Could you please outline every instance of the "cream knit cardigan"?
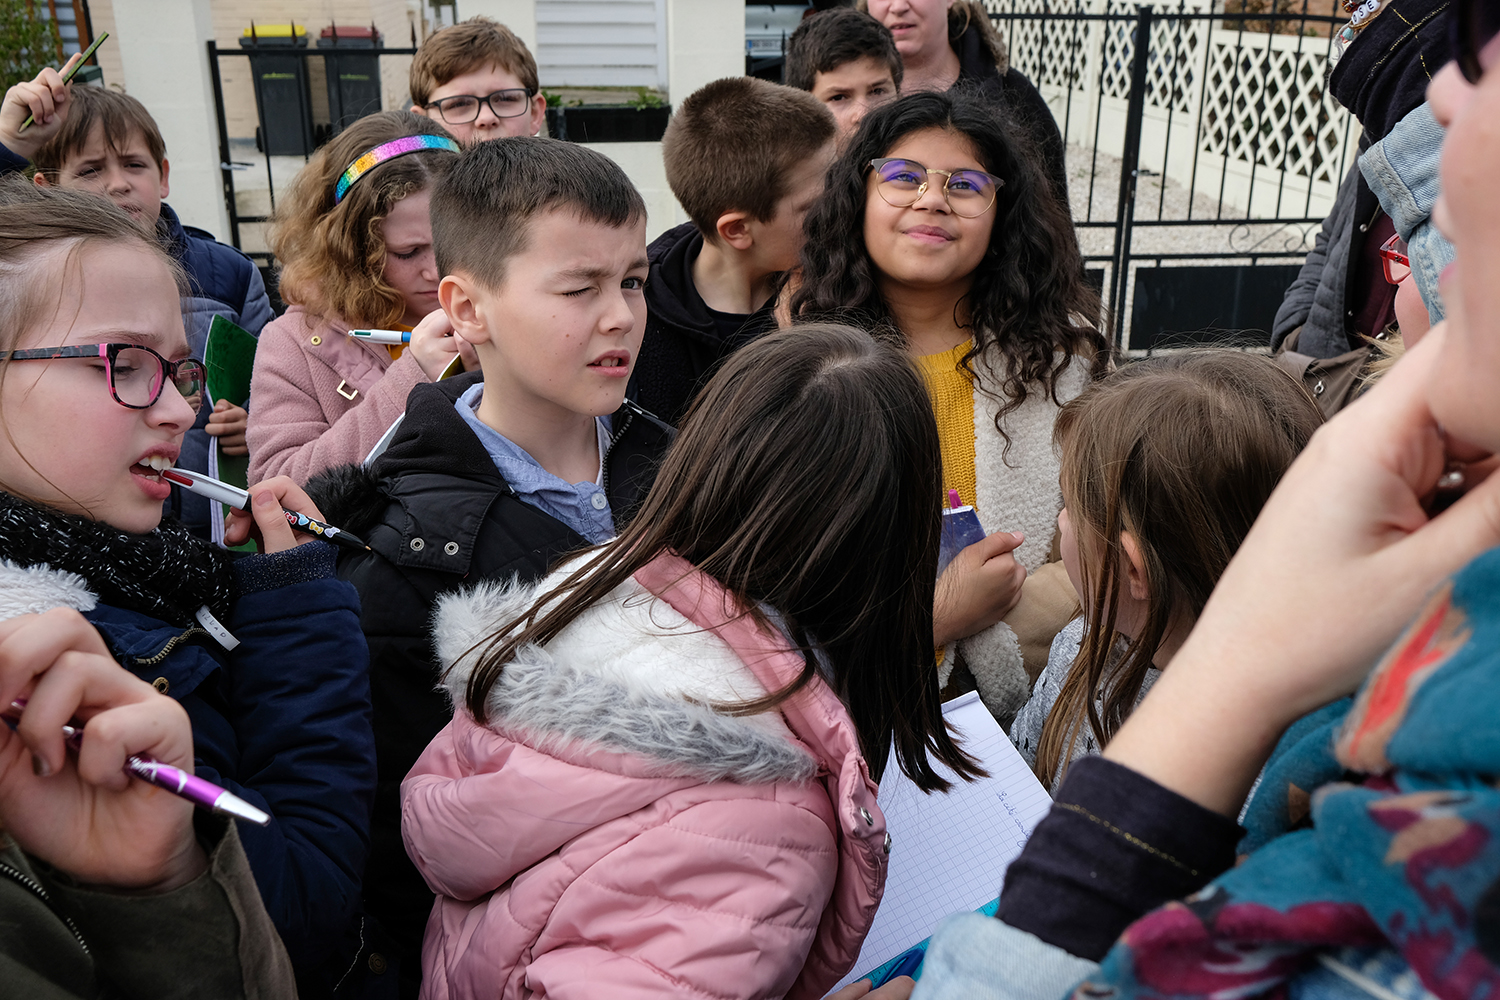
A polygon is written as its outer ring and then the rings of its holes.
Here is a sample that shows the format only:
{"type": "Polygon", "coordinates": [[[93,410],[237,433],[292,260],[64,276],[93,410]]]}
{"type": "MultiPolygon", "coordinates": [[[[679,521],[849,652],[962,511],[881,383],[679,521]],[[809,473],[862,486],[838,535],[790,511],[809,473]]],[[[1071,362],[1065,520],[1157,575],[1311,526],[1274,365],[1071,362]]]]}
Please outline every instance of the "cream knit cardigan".
{"type": "MultiPolygon", "coordinates": [[[[1009,451],[994,422],[1003,402],[983,389],[998,393],[999,388],[983,360],[976,357],[975,432],[976,509],[985,533],[1020,530],[1026,539],[1013,553],[1030,574],[1049,561],[1061,504],[1060,463],[1051,441],[1059,404],[1038,385],[1029,386],[1026,401],[1005,417],[1004,425],[1010,437],[1009,451]]],[[[996,718],[1008,723],[1029,697],[1031,686],[1015,632],[1003,621],[956,643],[973,675],[982,700],[996,718]]],[[[1077,396],[1089,382],[1092,358],[1075,355],[1056,380],[1056,399],[1063,404],[1077,396]]],[[[954,650],[951,645],[939,670],[939,687],[946,685],[954,663],[954,650]]],[[[996,357],[997,369],[1004,363],[996,357]]]]}

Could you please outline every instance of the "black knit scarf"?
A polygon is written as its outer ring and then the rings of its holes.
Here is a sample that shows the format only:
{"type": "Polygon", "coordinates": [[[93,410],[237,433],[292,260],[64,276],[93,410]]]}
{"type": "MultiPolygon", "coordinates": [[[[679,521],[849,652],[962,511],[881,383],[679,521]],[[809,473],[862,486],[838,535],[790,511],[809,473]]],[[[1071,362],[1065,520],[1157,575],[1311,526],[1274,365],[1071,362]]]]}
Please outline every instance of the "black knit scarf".
{"type": "Polygon", "coordinates": [[[141,613],[179,627],[193,625],[196,611],[206,604],[216,617],[226,622],[235,594],[229,552],[193,535],[174,519],[165,519],[157,529],[145,534],[130,534],[107,524],[36,505],[0,490],[0,556],[26,568],[41,564],[80,575],[104,604],[141,613]]]}

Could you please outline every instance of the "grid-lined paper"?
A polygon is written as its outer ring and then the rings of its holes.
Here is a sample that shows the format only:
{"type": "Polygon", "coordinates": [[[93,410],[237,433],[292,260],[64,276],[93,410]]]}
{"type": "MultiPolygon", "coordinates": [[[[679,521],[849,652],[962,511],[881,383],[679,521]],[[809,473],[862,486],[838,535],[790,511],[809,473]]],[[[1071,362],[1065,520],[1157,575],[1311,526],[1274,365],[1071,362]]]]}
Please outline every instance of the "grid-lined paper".
{"type": "MultiPolygon", "coordinates": [[[[980,908],[998,897],[1006,867],[1020,852],[1032,830],[1050,808],[1052,800],[973,691],[944,705],[944,717],[959,730],[960,745],[983,764],[990,777],[970,783],[958,781],[948,793],[922,794],[891,760],[877,796],[893,841],[884,898],[853,970],[838,986],[855,981],[931,935],[943,917],[980,908]]],[[[951,780],[955,776],[940,764],[936,770],[951,780]]]]}

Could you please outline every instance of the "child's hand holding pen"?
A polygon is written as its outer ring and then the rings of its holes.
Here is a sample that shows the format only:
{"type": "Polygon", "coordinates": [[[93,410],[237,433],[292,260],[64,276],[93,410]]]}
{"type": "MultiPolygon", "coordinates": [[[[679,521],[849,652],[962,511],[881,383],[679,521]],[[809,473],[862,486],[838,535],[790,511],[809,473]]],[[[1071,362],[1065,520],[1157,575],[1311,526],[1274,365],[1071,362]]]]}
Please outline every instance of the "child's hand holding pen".
{"type": "Polygon", "coordinates": [[[19,83],[9,88],[0,104],[0,143],[12,152],[29,160],[39,148],[60,131],[66,119],[70,94],[64,77],[81,59],[81,54],[74,54],[60,70],[46,67],[32,80],[19,83]],[[23,131],[21,126],[29,118],[34,118],[35,123],[23,131]]]}
{"type": "Polygon", "coordinates": [[[0,706],[23,697],[27,705],[14,730],[0,725],[0,828],[24,851],[84,883],[141,891],[168,891],[189,882],[206,870],[207,860],[193,833],[191,802],[127,775],[123,769],[128,755],[139,754],[192,771],[193,745],[189,719],[180,705],[119,666],[91,624],[73,609],[59,608],[40,615],[27,615],[0,623],[0,706]],[[62,728],[71,721],[87,721],[87,735],[75,756],[66,752],[62,728]]]}
{"type": "Polygon", "coordinates": [[[323,516],[304,491],[290,477],[278,476],[249,487],[251,510],[247,511],[236,507],[230,508],[225,531],[225,543],[232,548],[254,538],[262,553],[278,552],[319,539],[311,534],[294,532],[283,509],[295,511],[321,521],[323,516]]]}
{"type": "Polygon", "coordinates": [[[934,621],[934,642],[940,647],[972,635],[1003,619],[1018,602],[1028,572],[1012,553],[1025,541],[1021,532],[997,531],[961,550],[944,571],[937,582],[934,621]]]}
{"type": "Polygon", "coordinates": [[[457,354],[463,359],[466,372],[477,370],[478,362],[471,345],[456,334],[450,321],[442,309],[437,309],[425,316],[412,331],[408,349],[412,352],[419,365],[430,380],[436,381],[457,354]]]}

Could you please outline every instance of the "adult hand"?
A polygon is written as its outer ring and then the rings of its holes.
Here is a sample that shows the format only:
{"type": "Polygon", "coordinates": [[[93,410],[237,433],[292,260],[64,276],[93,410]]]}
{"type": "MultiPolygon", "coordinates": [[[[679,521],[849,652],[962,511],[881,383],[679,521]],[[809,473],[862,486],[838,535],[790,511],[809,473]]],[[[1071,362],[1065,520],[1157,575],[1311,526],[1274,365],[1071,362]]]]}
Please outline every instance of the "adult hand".
{"type": "Polygon", "coordinates": [[[914,980],[906,976],[898,976],[877,989],[872,989],[872,981],[868,979],[861,979],[828,996],[824,1000],[908,1000],[915,986],[914,980]]]}
{"type": "Polygon", "coordinates": [[[320,520],[324,517],[300,486],[288,477],[278,476],[249,487],[252,509],[248,512],[231,507],[225,531],[225,543],[230,546],[240,545],[253,538],[263,553],[279,552],[301,544],[320,541],[317,536],[295,532],[287,520],[283,508],[320,520]]]}
{"type": "Polygon", "coordinates": [[[219,400],[215,404],[205,429],[208,435],[217,437],[221,454],[232,456],[247,455],[246,433],[248,421],[248,414],[246,410],[225,400],[219,400]]]}
{"type": "Polygon", "coordinates": [[[65,123],[70,96],[69,86],[63,83],[63,75],[78,62],[81,54],[74,53],[60,71],[46,67],[32,80],[19,83],[9,88],[0,104],[0,143],[12,152],[31,160],[38,149],[59,132],[65,123]],[[34,117],[34,123],[23,132],[20,127],[28,117],[34,117]]]}
{"type": "Polygon", "coordinates": [[[1279,735],[1298,717],[1354,690],[1437,584],[1500,540],[1500,476],[1487,475],[1494,463],[1445,439],[1427,404],[1427,383],[1446,336],[1438,326],[1400,361],[1371,392],[1321,428],[1281,482],[1217,586],[1193,631],[1168,670],[1105,750],[1105,755],[1208,807],[1232,816],[1279,735]],[[1439,514],[1429,517],[1439,478],[1454,461],[1467,465],[1467,493],[1439,514]]]}
{"type": "Polygon", "coordinates": [[[192,773],[193,747],[190,723],[182,706],[118,666],[95,630],[77,611],[60,607],[39,615],[26,615],[0,623],[0,708],[20,697],[28,699],[16,730],[0,727],[0,826],[24,851],[86,883],[148,891],[167,891],[194,879],[206,869],[207,861],[192,832],[192,804],[168,792],[129,777],[123,770],[126,756],[140,753],[192,773]],[[61,727],[71,721],[88,723],[75,761],[65,749],[61,727]]]}
{"type": "MultiPolygon", "coordinates": [[[[436,381],[451,362],[466,346],[471,357],[473,348],[457,336],[445,312],[440,308],[426,315],[413,330],[408,348],[413,354],[422,370],[430,381],[436,381]]],[[[465,356],[465,369],[470,371],[468,358],[465,356]]],[[[474,368],[478,367],[477,358],[474,359],[474,368]]]]}
{"type": "Polygon", "coordinates": [[[1000,621],[1019,601],[1027,570],[1014,557],[1013,552],[1024,540],[1023,533],[998,531],[960,551],[947,566],[937,582],[934,616],[934,643],[938,648],[972,635],[1000,621]]]}

